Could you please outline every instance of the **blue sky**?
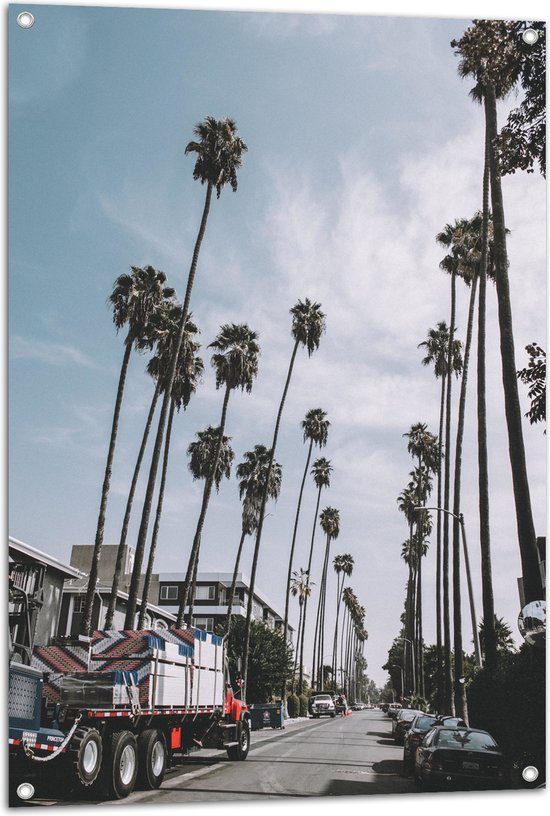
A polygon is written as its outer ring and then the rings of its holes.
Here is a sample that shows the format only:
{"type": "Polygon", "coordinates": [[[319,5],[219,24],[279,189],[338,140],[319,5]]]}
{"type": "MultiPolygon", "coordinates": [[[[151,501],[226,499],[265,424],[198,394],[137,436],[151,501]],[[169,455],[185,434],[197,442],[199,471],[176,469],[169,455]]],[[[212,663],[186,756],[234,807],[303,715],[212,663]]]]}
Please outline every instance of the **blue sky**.
{"type": "MultiPolygon", "coordinates": [[[[349,582],[367,611],[369,674],[381,685],[387,677],[381,668],[399,625],[407,571],[399,555],[408,530],[395,505],[413,467],[402,435],[418,420],[437,432],[439,388],[416,347],[438,320],[449,319],[449,280],[437,267],[443,254],[433,237],[449,220],[471,216],[481,203],[483,111],[468,99],[468,83],[459,79],[450,40],[461,35],[469,20],[211,11],[16,5],[10,7],[9,278],[9,528],[12,535],[68,561],[72,544],[93,542],[123,340],[115,331],[106,301],[116,277],[135,265],[153,264],[183,294],[205,189],[192,180],[193,158],[183,156],[195,123],[208,115],[233,117],[248,147],[236,195],[226,189],[212,207],[192,301],[205,356],[221,322],[246,322],[261,335],[260,373],[251,395],[233,395],[226,425],[238,460],[256,443],[269,443],[291,350],[289,308],[301,297],[322,302],[328,329],[315,355],[299,354],[285,411],[277,457],[283,467],[283,493],[265,523],[258,584],[281,607],[297,494],[305,460],[300,424],[308,408],[323,407],[332,423],[325,454],[334,465],[332,485],[322,502],[340,508],[341,532],[332,553],[351,552],[357,565],[349,582]],[[35,26],[26,32],[14,20],[23,7],[36,15],[35,26]]],[[[545,185],[538,175],[517,174],[504,180],[517,360],[525,365],[524,345],[535,340],[545,345],[545,185]]],[[[496,610],[514,629],[519,607],[515,578],[520,574],[500,377],[495,297],[490,291],[488,344],[491,513],[496,610]]],[[[208,364],[204,381],[187,411],[178,416],[156,567],[160,571],[184,571],[199,509],[201,487],[188,475],[186,449],[196,431],[218,420],[222,402],[208,364]]],[[[130,477],[152,391],[143,356],[134,355],[127,384],[108,507],[105,542],[117,543],[130,477]]],[[[234,479],[212,499],[203,537],[201,569],[231,570],[239,536],[241,513],[234,479]]],[[[463,502],[480,613],[481,608],[476,493],[477,474],[472,373],[467,414],[463,502]]],[[[526,422],[524,429],[536,527],[543,535],[545,519],[545,436],[526,422]]],[[[305,566],[315,498],[312,483],[305,494],[295,567],[305,566]]],[[[433,599],[434,543],[425,566],[425,638],[434,641],[433,599]]],[[[459,290],[458,335],[465,338],[467,293],[459,290]]],[[[516,99],[500,106],[501,121],[516,99]]],[[[134,540],[140,516],[136,513],[129,542],[134,540]]],[[[250,542],[242,569],[250,570],[250,542]]],[[[330,587],[330,624],[336,587],[330,587]]]]}

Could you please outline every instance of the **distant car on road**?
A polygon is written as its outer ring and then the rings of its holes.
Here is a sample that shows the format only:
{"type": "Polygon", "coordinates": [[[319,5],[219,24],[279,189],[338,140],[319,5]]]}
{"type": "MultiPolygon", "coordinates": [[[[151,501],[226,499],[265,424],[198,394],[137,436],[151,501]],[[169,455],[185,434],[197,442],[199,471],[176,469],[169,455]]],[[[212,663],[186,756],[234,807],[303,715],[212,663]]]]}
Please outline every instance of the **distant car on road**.
{"type": "Polygon", "coordinates": [[[433,727],[424,738],[416,752],[414,771],[415,781],[419,787],[453,790],[501,789],[509,786],[509,773],[504,755],[491,735],[486,731],[461,727],[450,727],[443,725],[433,727]]]}
{"type": "Polygon", "coordinates": [[[387,713],[390,718],[393,718],[398,714],[396,713],[402,709],[402,704],[400,703],[390,703],[388,707],[387,713]]]}
{"type": "Polygon", "coordinates": [[[331,695],[327,693],[328,694],[318,694],[313,697],[311,705],[312,717],[317,718],[323,715],[329,716],[333,718],[336,716],[336,709],[335,704],[331,695]]]}

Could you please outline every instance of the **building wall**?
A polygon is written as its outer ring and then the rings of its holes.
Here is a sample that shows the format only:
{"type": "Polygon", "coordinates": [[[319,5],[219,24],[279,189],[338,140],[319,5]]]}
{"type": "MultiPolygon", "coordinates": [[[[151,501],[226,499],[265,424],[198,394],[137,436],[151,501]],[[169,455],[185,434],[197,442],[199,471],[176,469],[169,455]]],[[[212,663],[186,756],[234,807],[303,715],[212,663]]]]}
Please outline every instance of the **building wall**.
{"type": "Polygon", "coordinates": [[[64,580],[63,576],[51,572],[47,569],[44,581],[43,592],[43,604],[37,617],[34,636],[34,643],[37,645],[48,645],[53,637],[57,634],[58,628],[58,624],[64,580]]]}

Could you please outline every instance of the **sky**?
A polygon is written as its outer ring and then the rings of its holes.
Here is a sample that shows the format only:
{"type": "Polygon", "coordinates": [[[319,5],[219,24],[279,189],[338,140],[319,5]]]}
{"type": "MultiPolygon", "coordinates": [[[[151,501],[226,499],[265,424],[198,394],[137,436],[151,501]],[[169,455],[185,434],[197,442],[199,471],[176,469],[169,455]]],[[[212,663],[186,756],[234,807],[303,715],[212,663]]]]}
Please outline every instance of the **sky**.
{"type": "MultiPolygon", "coordinates": [[[[73,544],[93,543],[124,336],[116,332],[106,300],[118,275],[148,264],[161,269],[182,298],[206,189],[192,179],[194,157],[183,155],[196,123],[207,115],[234,118],[247,147],[235,194],[226,188],[212,206],[191,301],[206,365],[204,380],[188,409],[177,417],[155,572],[185,572],[203,489],[188,473],[186,451],[196,432],[220,420],[222,393],[216,389],[208,348],[223,322],[247,323],[260,334],[260,370],[251,394],[232,394],[226,425],[238,461],[257,443],[269,445],[292,348],[290,307],[307,297],[322,304],[328,328],[313,356],[299,351],[283,417],[276,457],[283,467],[282,494],[265,521],[256,585],[282,610],[294,516],[306,455],[300,424],[309,408],[323,408],[331,423],[327,447],[315,453],[331,459],[334,474],[321,502],[340,511],[340,534],[330,554],[351,553],[356,564],[349,582],[366,611],[368,675],[382,686],[389,676],[381,668],[400,625],[407,571],[399,553],[409,531],[396,502],[414,466],[403,435],[418,421],[438,433],[439,385],[417,346],[438,321],[449,320],[450,283],[438,265],[445,252],[434,241],[446,223],[472,215],[481,206],[484,112],[468,97],[470,82],[460,79],[450,40],[461,35],[470,19],[340,14],[318,2],[319,13],[227,11],[221,2],[212,10],[13,5],[9,13],[9,533],[68,562],[73,544]],[[14,19],[23,8],[35,14],[35,26],[22,31],[14,19]]],[[[503,180],[517,368],[527,365],[526,344],[535,341],[546,347],[545,183],[539,174],[518,173],[503,180]]],[[[519,644],[517,577],[521,574],[504,416],[495,292],[489,287],[487,351],[490,501],[495,610],[511,627],[519,644]]],[[[118,543],[125,501],[153,387],[145,372],[146,356],[132,357],[124,398],[106,520],[105,543],[118,543]]],[[[240,507],[235,476],[212,497],[202,538],[200,570],[231,572],[240,534],[240,507]]],[[[481,617],[474,370],[470,370],[462,492],[477,611],[481,617]]],[[[546,439],[541,428],[523,423],[535,526],[544,535],[546,499],[546,439]]],[[[435,535],[424,566],[424,633],[427,644],[435,641],[435,535]]],[[[304,493],[294,569],[306,566],[316,495],[310,479],[304,493]]],[[[468,290],[458,286],[457,337],[465,339],[468,290]]],[[[335,575],[329,578],[327,627],[332,632],[336,602],[335,575]]],[[[324,542],[318,531],[312,576],[318,588],[324,542]]],[[[471,650],[467,596],[463,590],[464,641],[471,650]]],[[[249,574],[253,541],[248,540],[241,569],[249,574]]],[[[520,97],[499,104],[500,124],[520,97]]],[[[135,542],[140,513],[134,514],[128,543],[135,542]]],[[[523,414],[530,408],[525,386],[519,386],[523,414]]],[[[297,602],[292,603],[292,623],[298,624],[297,602]]]]}

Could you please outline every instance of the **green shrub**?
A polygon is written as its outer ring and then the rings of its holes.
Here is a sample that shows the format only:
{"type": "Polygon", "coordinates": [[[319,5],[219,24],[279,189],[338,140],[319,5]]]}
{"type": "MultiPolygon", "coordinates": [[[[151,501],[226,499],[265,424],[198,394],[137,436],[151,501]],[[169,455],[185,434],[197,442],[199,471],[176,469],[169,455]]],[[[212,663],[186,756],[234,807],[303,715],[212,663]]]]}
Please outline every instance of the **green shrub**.
{"type": "Polygon", "coordinates": [[[308,717],[308,707],[309,699],[307,695],[303,694],[299,696],[299,717],[308,717]]]}
{"type": "Polygon", "coordinates": [[[293,719],[299,716],[300,706],[300,700],[296,694],[290,694],[287,699],[287,707],[289,718],[293,719]]]}

